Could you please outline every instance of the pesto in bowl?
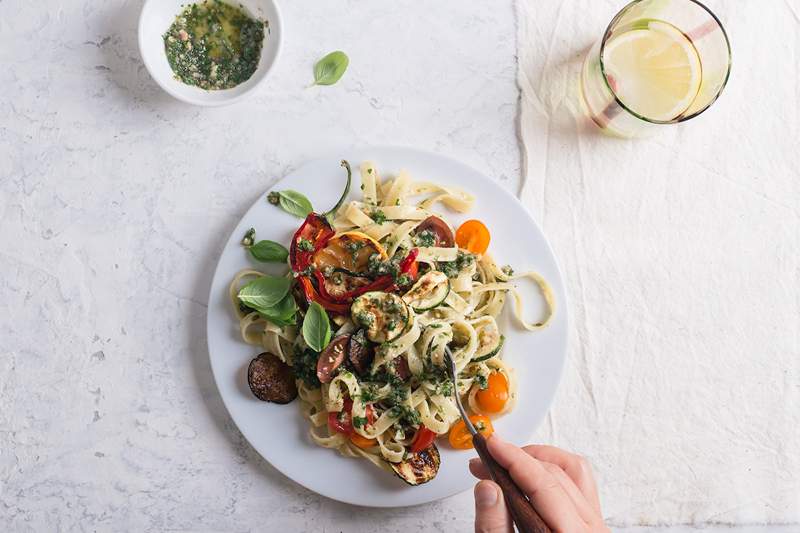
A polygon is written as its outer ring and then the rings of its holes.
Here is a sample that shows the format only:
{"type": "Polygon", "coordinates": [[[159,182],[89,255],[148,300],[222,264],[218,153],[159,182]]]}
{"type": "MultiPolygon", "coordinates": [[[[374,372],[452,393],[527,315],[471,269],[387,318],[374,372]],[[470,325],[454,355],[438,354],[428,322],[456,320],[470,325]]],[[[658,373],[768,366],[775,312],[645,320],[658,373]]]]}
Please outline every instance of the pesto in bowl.
{"type": "Polygon", "coordinates": [[[267,22],[253,18],[240,6],[235,6],[219,0],[206,0],[186,6],[176,18],[163,37],[167,59],[176,79],[186,84],[209,90],[220,90],[233,88],[249,79],[257,69],[261,55],[267,22]]]}

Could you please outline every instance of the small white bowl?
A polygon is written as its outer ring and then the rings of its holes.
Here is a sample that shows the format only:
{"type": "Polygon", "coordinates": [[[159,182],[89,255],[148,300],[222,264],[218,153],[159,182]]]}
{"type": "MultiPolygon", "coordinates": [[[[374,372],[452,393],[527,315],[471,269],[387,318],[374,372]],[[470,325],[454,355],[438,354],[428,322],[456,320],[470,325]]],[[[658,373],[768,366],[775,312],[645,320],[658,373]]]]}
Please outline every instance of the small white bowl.
{"type": "Polygon", "coordinates": [[[168,93],[178,99],[191,104],[203,106],[219,106],[233,103],[241,99],[264,81],[277,59],[280,51],[282,38],[282,26],[279,9],[273,0],[229,0],[232,5],[241,5],[252,17],[268,21],[260,59],[256,70],[248,80],[230,89],[220,90],[207,90],[186,84],[176,79],[167,59],[163,37],[179,13],[189,4],[198,3],[203,0],[147,0],[142,9],[139,21],[138,36],[140,52],[146,67],[153,79],[168,93]]]}

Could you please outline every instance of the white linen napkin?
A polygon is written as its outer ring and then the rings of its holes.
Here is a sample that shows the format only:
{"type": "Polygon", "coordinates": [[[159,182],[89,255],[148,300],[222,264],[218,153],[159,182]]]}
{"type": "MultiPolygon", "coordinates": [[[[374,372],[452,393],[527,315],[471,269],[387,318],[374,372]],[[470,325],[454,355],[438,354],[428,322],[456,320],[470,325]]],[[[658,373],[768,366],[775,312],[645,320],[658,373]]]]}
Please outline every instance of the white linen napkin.
{"type": "Polygon", "coordinates": [[[525,156],[521,198],[542,225],[561,263],[568,287],[571,336],[567,367],[557,400],[536,438],[586,455],[592,461],[600,484],[605,515],[612,524],[793,523],[800,521],[800,102],[800,3],[771,1],[710,2],[709,6],[726,25],[733,47],[733,74],[720,100],[706,113],[680,126],[666,126],[651,139],[624,140],[603,136],[582,114],[578,98],[578,74],[583,56],[624,2],[587,0],[555,1],[517,0],[520,91],[521,95],[520,133],[525,156]]]}

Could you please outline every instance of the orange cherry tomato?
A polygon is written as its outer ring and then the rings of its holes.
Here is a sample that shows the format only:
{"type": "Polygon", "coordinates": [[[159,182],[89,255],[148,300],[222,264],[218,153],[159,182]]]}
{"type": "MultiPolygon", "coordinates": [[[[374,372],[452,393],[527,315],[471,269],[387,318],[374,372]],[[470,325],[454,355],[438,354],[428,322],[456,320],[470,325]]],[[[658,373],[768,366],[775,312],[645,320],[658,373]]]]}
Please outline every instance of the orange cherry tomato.
{"type": "Polygon", "coordinates": [[[455,237],[456,242],[459,247],[475,254],[484,254],[488,248],[490,241],[490,233],[488,229],[482,222],[473,219],[465,222],[457,229],[455,237]]]}
{"type": "Polygon", "coordinates": [[[487,381],[488,385],[486,389],[480,390],[476,393],[476,400],[481,410],[490,413],[496,413],[501,411],[508,400],[509,394],[509,390],[507,378],[500,372],[493,372],[489,374],[487,381]]]}
{"type": "MultiPolygon", "coordinates": [[[[473,439],[463,420],[460,420],[450,428],[448,439],[452,447],[456,449],[468,449],[473,448],[473,439]]],[[[473,415],[468,418],[478,431],[486,438],[492,435],[494,430],[490,420],[487,416],[481,415],[473,415]]]]}
{"type": "Polygon", "coordinates": [[[351,442],[360,448],[369,448],[377,445],[377,440],[373,438],[366,438],[355,432],[352,432],[349,437],[351,442]]]}

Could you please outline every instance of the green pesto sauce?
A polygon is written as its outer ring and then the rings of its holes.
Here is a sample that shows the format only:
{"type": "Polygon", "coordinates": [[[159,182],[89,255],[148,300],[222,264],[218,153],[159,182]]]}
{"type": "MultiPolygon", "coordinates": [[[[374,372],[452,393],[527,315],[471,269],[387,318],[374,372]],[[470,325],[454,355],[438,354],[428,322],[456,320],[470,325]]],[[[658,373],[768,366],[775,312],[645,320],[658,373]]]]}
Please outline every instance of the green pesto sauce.
{"type": "Polygon", "coordinates": [[[243,9],[218,0],[205,0],[199,3],[189,5],[180,13],[163,37],[168,61],[177,79],[184,83],[208,90],[230,89],[249,79],[257,68],[260,58],[266,23],[252,18],[243,9]]]}

